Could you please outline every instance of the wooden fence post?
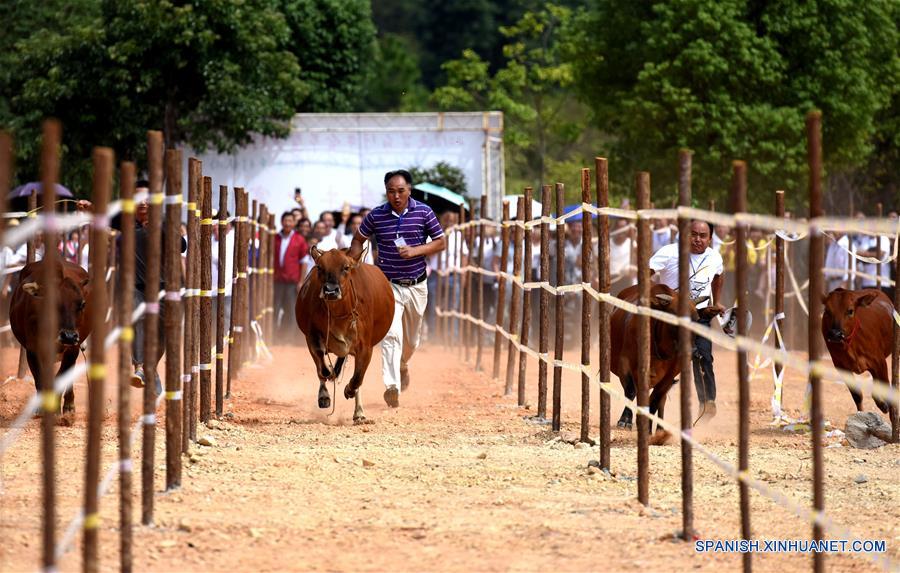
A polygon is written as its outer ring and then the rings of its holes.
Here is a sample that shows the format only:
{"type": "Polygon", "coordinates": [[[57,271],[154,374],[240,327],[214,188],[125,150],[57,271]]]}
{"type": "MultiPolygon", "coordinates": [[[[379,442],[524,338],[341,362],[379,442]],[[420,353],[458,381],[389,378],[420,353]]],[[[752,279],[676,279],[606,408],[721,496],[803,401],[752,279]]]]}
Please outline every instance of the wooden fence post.
{"type": "Polygon", "coordinates": [[[224,404],[225,375],[224,369],[225,347],[225,328],[226,280],[231,280],[231,277],[226,277],[227,241],[227,203],[228,186],[220,185],[219,190],[219,204],[217,220],[218,237],[217,284],[216,326],[216,350],[215,409],[216,417],[220,418],[223,414],[224,404]]]}
{"type": "MultiPolygon", "coordinates": [[[[738,452],[738,468],[740,472],[747,472],[749,467],[749,427],[750,405],[749,373],[747,351],[738,348],[737,359],[739,398],[738,427],[739,431],[738,452]]],[[[747,317],[749,310],[747,243],[748,233],[746,224],[738,224],[735,228],[736,252],[736,291],[737,305],[734,311],[737,315],[737,334],[745,338],[749,332],[747,317]]],[[[732,196],[732,209],[735,214],[746,212],[746,164],[742,161],[733,161],[732,196]]],[[[749,485],[742,480],[738,483],[739,489],[741,516],[741,531],[743,539],[751,540],[751,531],[749,485]]],[[[743,570],[748,573],[752,568],[752,552],[744,552],[742,556],[743,570]]]]}
{"type": "MultiPolygon", "coordinates": [[[[89,401],[87,431],[87,455],[85,475],[84,508],[83,570],[87,573],[94,573],[99,570],[99,501],[98,486],[100,476],[102,425],[105,412],[104,385],[106,381],[105,354],[105,342],[107,330],[106,316],[108,303],[106,277],[109,225],[106,217],[112,184],[114,164],[113,151],[108,148],[94,148],[93,153],[93,219],[90,250],[91,266],[90,318],[91,325],[90,364],[88,369],[89,401]]],[[[53,243],[45,246],[45,251],[51,250],[53,243]]]]}
{"type": "Polygon", "coordinates": [[[507,282],[505,275],[507,271],[508,259],[508,251],[510,236],[510,228],[507,223],[509,219],[509,202],[504,201],[502,206],[501,227],[501,239],[500,270],[497,298],[495,324],[496,328],[494,342],[493,367],[493,371],[492,375],[494,379],[498,379],[500,375],[502,340],[502,336],[499,329],[503,327],[505,311],[506,282],[507,282]]]}
{"type": "Polygon", "coordinates": [[[129,573],[133,570],[132,557],[133,534],[132,527],[132,483],[131,416],[131,391],[130,380],[132,369],[132,343],[134,339],[134,331],[131,318],[134,300],[135,203],[134,198],[136,178],[136,165],[132,162],[123,162],[121,166],[120,185],[120,196],[122,204],[120,264],[118,287],[118,294],[116,298],[118,326],[122,329],[118,344],[119,356],[117,419],[119,439],[120,479],[119,496],[120,518],[119,522],[120,538],[120,570],[124,573],[129,573]]]}
{"type": "MultiPolygon", "coordinates": [[[[774,344],[776,349],[783,349],[782,337],[777,333],[783,333],[783,320],[782,316],[784,312],[784,292],[785,240],[776,234],[775,242],[776,246],[775,275],[775,324],[777,329],[774,344]]],[[[785,192],[780,190],[775,193],[775,215],[781,218],[785,217],[785,192]]],[[[777,383],[774,390],[780,408],[783,403],[783,385],[777,383]]],[[[776,379],[782,379],[783,365],[779,360],[774,362],[774,371],[776,379]]]]}
{"type": "MultiPolygon", "coordinates": [[[[650,374],[650,317],[642,314],[637,317],[638,336],[637,403],[639,409],[647,408],[650,374]]],[[[640,216],[637,223],[638,237],[637,266],[639,291],[640,292],[639,305],[646,308],[650,308],[650,292],[651,288],[649,267],[650,251],[652,238],[648,219],[640,216]]],[[[638,501],[644,505],[649,505],[649,442],[650,420],[640,412],[636,412],[635,419],[638,431],[637,450],[638,480],[638,501]]],[[[650,173],[640,171],[636,176],[637,210],[648,209],[650,204],[650,173]]]]}
{"type": "MultiPolygon", "coordinates": [[[[581,365],[590,366],[590,357],[592,298],[589,292],[584,290],[581,297],[581,365]]],[[[592,214],[588,212],[582,212],[582,227],[583,231],[581,265],[582,283],[589,285],[592,281],[592,214]]],[[[590,443],[589,431],[590,427],[590,376],[582,371],[581,378],[581,418],[580,441],[590,443]]],[[[582,203],[591,204],[590,168],[582,168],[581,175],[582,203]]]]}
{"type": "Polygon", "coordinates": [[[193,318],[193,311],[198,302],[195,292],[195,269],[194,260],[198,255],[198,243],[194,238],[194,233],[197,222],[196,205],[199,195],[199,189],[202,184],[202,162],[191,156],[188,163],[187,235],[187,248],[184,267],[184,278],[185,290],[183,298],[184,318],[183,362],[182,379],[183,386],[182,409],[182,438],[181,445],[183,453],[188,453],[190,441],[192,437],[192,413],[195,409],[193,388],[196,381],[192,373],[194,341],[197,335],[193,318]]]}
{"type": "Polygon", "coordinates": [[[212,270],[211,266],[212,260],[212,181],[210,177],[203,177],[203,192],[201,206],[201,226],[200,231],[201,261],[200,336],[200,423],[209,423],[212,407],[211,384],[213,326],[212,321],[212,270]]]}
{"type": "MultiPolygon", "coordinates": [[[[814,228],[810,232],[808,304],[809,313],[808,330],[808,354],[810,363],[817,361],[821,352],[822,341],[821,328],[823,283],[824,241],[821,232],[814,228]]],[[[821,378],[815,368],[810,371],[809,378],[811,389],[811,410],[810,417],[813,454],[812,458],[813,474],[813,512],[822,512],[824,508],[824,490],[823,486],[824,464],[822,445],[823,421],[821,395],[821,378]]],[[[810,220],[823,217],[821,184],[822,170],[821,111],[813,111],[808,114],[806,120],[808,151],[810,220]]],[[[813,558],[814,572],[820,573],[824,572],[825,560],[824,553],[814,552],[813,558]]],[[[824,529],[817,521],[813,526],[813,539],[820,540],[824,538],[824,529]]]]}
{"type": "MultiPolygon", "coordinates": [[[[484,261],[486,225],[485,223],[487,208],[487,195],[482,195],[479,208],[479,217],[481,221],[478,228],[479,232],[478,244],[477,265],[479,269],[484,270],[484,261]]],[[[481,324],[477,324],[474,329],[476,340],[476,356],[475,371],[482,371],[483,341],[484,337],[481,324]]],[[[484,322],[484,275],[480,274],[476,274],[478,318],[480,322],[484,322]]]]}
{"type": "MultiPolygon", "coordinates": [[[[43,567],[45,571],[56,569],[55,545],[56,523],[56,480],[55,425],[58,411],[59,397],[54,390],[54,369],[59,333],[57,312],[40,313],[38,355],[39,373],[35,377],[42,394],[42,420],[41,425],[43,476],[43,528],[42,547],[43,567]]],[[[59,150],[61,143],[61,126],[57,120],[46,120],[43,125],[40,174],[42,186],[43,214],[48,222],[44,227],[44,243],[43,272],[40,281],[45,308],[56,309],[59,299],[56,280],[59,265],[56,234],[52,229],[55,224],[48,223],[55,218],[56,183],[59,176],[59,150]]]]}
{"type": "MultiPolygon", "coordinates": [[[[516,283],[520,278],[521,268],[523,233],[523,227],[517,225],[514,231],[513,279],[510,284],[511,292],[511,301],[509,327],[509,334],[515,338],[516,327],[520,325],[518,312],[521,304],[520,299],[522,288],[516,283]]],[[[505,396],[511,395],[513,390],[514,367],[518,353],[515,339],[511,338],[508,344],[505,396]]],[[[524,197],[518,197],[517,202],[516,221],[521,224],[524,220],[524,197]]]]}
{"type": "MultiPolygon", "coordinates": [[[[607,391],[603,391],[604,384],[610,384],[611,349],[610,321],[611,307],[601,299],[599,306],[599,380],[601,387],[599,394],[600,420],[600,468],[610,470],[610,397],[607,391]]],[[[598,265],[599,293],[610,294],[609,249],[609,216],[601,213],[598,218],[598,265]]],[[[608,178],[608,163],[606,158],[599,157],[595,159],[597,193],[597,205],[600,209],[609,207],[608,178]]]]}
{"type": "MultiPolygon", "coordinates": [[[[562,361],[564,352],[564,294],[555,293],[555,334],[554,357],[556,361],[562,361]]],[[[556,246],[556,288],[565,284],[565,256],[566,222],[562,220],[557,222],[555,242],[556,246]]],[[[562,367],[555,363],[554,368],[552,403],[552,431],[559,432],[561,428],[561,401],[562,367]]],[[[562,217],[564,210],[564,184],[557,182],[555,187],[556,195],[556,218],[562,217]]]]}
{"type": "Polygon", "coordinates": [[[148,135],[149,207],[147,226],[147,238],[144,300],[145,304],[145,315],[143,319],[144,345],[144,359],[143,368],[145,379],[143,398],[142,459],[142,524],[149,525],[153,522],[154,494],[156,405],[156,383],[159,359],[162,349],[158,348],[160,303],[159,296],[162,261],[161,245],[162,229],[163,182],[164,164],[163,152],[164,148],[163,135],[161,131],[149,131],[148,135]]]}
{"type": "Polygon", "coordinates": [[[182,417],[183,384],[181,375],[182,313],[182,304],[180,292],[182,285],[180,242],[180,228],[182,200],[182,158],[181,151],[177,149],[166,149],[166,226],[165,263],[164,267],[166,288],[164,317],[166,349],[166,489],[171,490],[181,486],[182,427],[185,422],[182,417]]]}
{"type": "MultiPolygon", "coordinates": [[[[522,312],[520,334],[520,343],[524,349],[529,344],[531,320],[531,292],[522,286],[522,312]]],[[[521,349],[518,353],[518,373],[517,400],[520,407],[526,406],[526,377],[528,354],[521,349]]],[[[523,283],[531,282],[532,276],[531,268],[532,252],[532,230],[529,226],[524,231],[522,270],[523,283]]],[[[529,224],[532,219],[533,191],[532,187],[526,187],[524,191],[524,221],[529,224]]]]}
{"type": "MultiPolygon", "coordinates": [[[[692,426],[691,395],[693,372],[692,360],[693,342],[693,333],[682,325],[678,330],[678,339],[680,378],[679,386],[680,408],[680,428],[683,433],[690,433],[692,426]]],[[[680,439],[681,449],[682,529],[682,540],[691,541],[693,537],[693,469],[692,444],[688,440],[680,439]]],[[[690,293],[690,256],[690,231],[691,221],[688,217],[680,215],[678,219],[679,235],[679,293],[690,293]]],[[[683,148],[679,153],[679,206],[690,207],[692,199],[692,151],[683,148]]],[[[690,296],[679,296],[679,306],[677,310],[680,317],[690,320],[692,314],[690,296]]]]}
{"type": "MultiPolygon", "coordinates": [[[[548,356],[549,348],[549,291],[541,287],[539,294],[539,353],[544,356],[548,356]]],[[[538,360],[538,400],[537,419],[544,422],[547,416],[547,384],[548,362],[544,360],[538,360]]],[[[550,282],[550,272],[549,268],[550,260],[549,246],[550,226],[545,220],[541,223],[540,264],[540,281],[546,283],[550,282]]],[[[552,193],[550,185],[543,185],[541,198],[542,202],[542,218],[550,217],[552,202],[552,193]]]]}

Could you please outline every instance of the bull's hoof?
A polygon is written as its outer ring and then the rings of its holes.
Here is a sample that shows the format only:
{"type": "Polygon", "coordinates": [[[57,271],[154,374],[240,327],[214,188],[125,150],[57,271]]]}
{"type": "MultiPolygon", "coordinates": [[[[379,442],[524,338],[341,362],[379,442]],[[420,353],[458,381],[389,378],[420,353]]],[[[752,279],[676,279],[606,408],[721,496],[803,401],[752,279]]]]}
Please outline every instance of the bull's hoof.
{"type": "Polygon", "coordinates": [[[385,391],[383,395],[384,400],[389,407],[394,408],[399,407],[399,389],[395,386],[389,386],[385,391]]]}
{"type": "Polygon", "coordinates": [[[349,384],[345,386],[343,391],[345,398],[349,400],[350,399],[354,398],[356,396],[357,390],[352,388],[349,384]]]}
{"type": "Polygon", "coordinates": [[[331,400],[330,396],[320,396],[318,399],[318,405],[320,409],[326,409],[331,407],[331,400]]]}
{"type": "Polygon", "coordinates": [[[74,404],[65,403],[63,406],[62,411],[63,415],[70,414],[74,414],[75,412],[75,408],[74,404]]]}
{"type": "Polygon", "coordinates": [[[353,420],[353,424],[356,425],[367,425],[375,423],[364,416],[360,416],[358,417],[354,417],[353,420]]]}
{"type": "Polygon", "coordinates": [[[650,437],[649,441],[649,445],[654,446],[663,445],[667,443],[672,436],[670,432],[662,430],[656,432],[650,437]]]}
{"type": "Polygon", "coordinates": [[[621,420],[617,423],[617,428],[628,430],[632,430],[633,426],[631,421],[627,421],[621,420]]]}

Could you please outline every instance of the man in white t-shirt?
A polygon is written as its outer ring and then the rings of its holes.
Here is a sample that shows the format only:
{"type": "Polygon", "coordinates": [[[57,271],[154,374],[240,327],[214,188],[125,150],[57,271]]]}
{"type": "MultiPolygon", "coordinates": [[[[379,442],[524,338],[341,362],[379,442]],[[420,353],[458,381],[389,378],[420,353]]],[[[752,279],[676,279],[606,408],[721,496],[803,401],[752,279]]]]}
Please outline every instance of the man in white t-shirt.
{"type": "MultiPolygon", "coordinates": [[[[695,301],[703,297],[708,298],[696,304],[700,317],[698,323],[709,326],[713,317],[724,313],[724,308],[720,303],[720,297],[724,270],[723,261],[718,251],[710,248],[713,231],[713,226],[707,222],[696,220],[691,222],[690,231],[690,297],[695,301]]],[[[716,414],[715,396],[716,390],[711,341],[705,337],[694,335],[693,364],[694,380],[700,406],[701,417],[709,420],[716,414]]],[[[658,282],[677,290],[679,286],[679,247],[678,242],[661,247],[651,258],[649,264],[652,274],[657,277],[658,282]]]]}

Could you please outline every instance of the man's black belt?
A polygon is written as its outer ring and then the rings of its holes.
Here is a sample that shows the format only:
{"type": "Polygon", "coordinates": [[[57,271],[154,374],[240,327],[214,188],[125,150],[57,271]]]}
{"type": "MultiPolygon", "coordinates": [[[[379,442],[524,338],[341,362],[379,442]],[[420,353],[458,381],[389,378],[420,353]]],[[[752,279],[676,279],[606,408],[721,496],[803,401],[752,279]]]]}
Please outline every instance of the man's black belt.
{"type": "Polygon", "coordinates": [[[389,279],[390,282],[399,286],[407,286],[405,287],[413,286],[422,282],[426,280],[427,276],[427,273],[422,273],[419,277],[410,279],[406,278],[402,279],[389,279]]]}

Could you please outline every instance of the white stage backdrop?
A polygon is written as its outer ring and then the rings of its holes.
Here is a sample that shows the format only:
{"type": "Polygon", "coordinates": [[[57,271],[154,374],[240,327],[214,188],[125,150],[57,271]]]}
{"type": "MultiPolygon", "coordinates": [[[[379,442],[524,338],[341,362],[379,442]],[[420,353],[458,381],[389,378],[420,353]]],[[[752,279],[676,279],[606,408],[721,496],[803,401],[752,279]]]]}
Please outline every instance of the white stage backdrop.
{"type": "Polygon", "coordinates": [[[469,197],[477,204],[480,194],[488,194],[488,216],[497,217],[504,186],[503,123],[502,112],[468,112],[462,113],[373,114],[299,114],[292,120],[292,132],[286,139],[259,138],[233,155],[206,153],[197,155],[188,149],[185,154],[185,175],[188,156],[195,155],[203,161],[203,174],[213,178],[215,209],[218,204],[218,185],[242,186],[275,211],[277,220],[282,212],[294,206],[294,188],[300,187],[309,212],[313,217],[324,210],[339,210],[345,201],[355,208],[362,206],[372,207],[384,201],[383,175],[390,170],[415,166],[430,167],[442,160],[465,171],[469,197]]]}

